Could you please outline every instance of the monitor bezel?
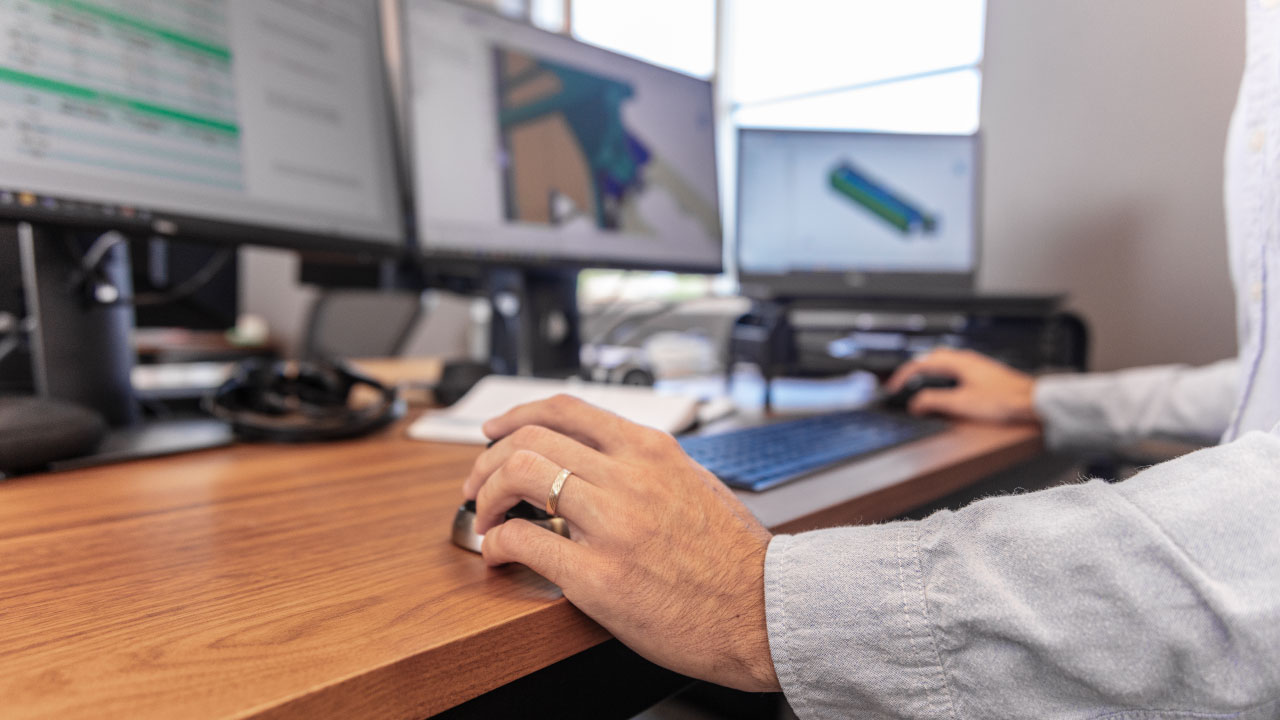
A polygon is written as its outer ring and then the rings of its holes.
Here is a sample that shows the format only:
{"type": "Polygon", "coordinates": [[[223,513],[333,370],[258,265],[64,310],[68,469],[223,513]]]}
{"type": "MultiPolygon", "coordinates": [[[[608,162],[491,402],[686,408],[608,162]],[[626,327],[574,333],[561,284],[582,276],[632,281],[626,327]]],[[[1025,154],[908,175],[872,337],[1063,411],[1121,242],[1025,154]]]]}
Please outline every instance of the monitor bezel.
{"type": "Polygon", "coordinates": [[[736,181],[735,192],[734,256],[740,290],[744,296],[761,299],[794,298],[801,297],[830,298],[954,297],[974,292],[981,262],[983,189],[982,136],[981,131],[967,134],[953,133],[906,133],[875,131],[751,126],[737,128],[735,140],[736,181]],[[746,270],[742,265],[742,194],[743,167],[742,158],[743,136],[753,133],[886,137],[906,139],[939,138],[961,138],[972,143],[974,175],[973,219],[972,228],[973,262],[970,270],[963,272],[901,272],[847,269],[842,271],[790,271],[783,273],[763,273],[746,270]]]}
{"type": "Polygon", "coordinates": [[[12,203],[0,203],[0,221],[26,222],[42,226],[105,232],[117,231],[129,237],[150,237],[217,245],[254,245],[301,251],[331,252],[368,258],[397,258],[413,256],[415,239],[409,228],[410,213],[404,182],[404,162],[388,68],[385,60],[382,4],[375,3],[377,81],[386,111],[385,121],[393,173],[391,190],[395,195],[397,239],[368,235],[322,231],[161,210],[152,207],[112,203],[31,192],[21,188],[0,187],[0,192],[9,192],[16,198],[12,203]],[[25,205],[17,200],[24,194],[36,196],[35,204],[25,205]],[[75,212],[65,210],[66,206],[80,208],[75,212]],[[54,209],[44,205],[50,201],[55,204],[54,209]]]}
{"type": "Polygon", "coordinates": [[[461,0],[395,0],[401,52],[399,59],[403,98],[401,125],[409,195],[413,198],[412,238],[420,258],[425,261],[445,265],[461,263],[486,267],[505,267],[586,269],[597,268],[656,271],[695,274],[720,274],[725,272],[725,223],[719,160],[720,122],[716,109],[715,87],[713,81],[649,62],[515,19],[490,8],[478,6],[461,0]],[[712,161],[715,167],[715,202],[720,221],[719,254],[715,263],[649,262],[636,258],[592,257],[587,255],[502,252],[433,246],[423,235],[418,217],[416,157],[416,127],[414,121],[412,44],[410,34],[412,4],[432,2],[485,16],[526,31],[553,37],[558,40],[583,46],[629,62],[640,64],[705,84],[712,100],[712,161]]]}

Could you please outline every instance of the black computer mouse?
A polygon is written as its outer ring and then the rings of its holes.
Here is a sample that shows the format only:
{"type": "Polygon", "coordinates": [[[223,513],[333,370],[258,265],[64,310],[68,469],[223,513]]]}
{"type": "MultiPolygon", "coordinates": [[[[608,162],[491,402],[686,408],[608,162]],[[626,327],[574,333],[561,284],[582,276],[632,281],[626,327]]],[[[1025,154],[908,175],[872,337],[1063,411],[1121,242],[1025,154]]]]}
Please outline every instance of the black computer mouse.
{"type": "MultiPolygon", "coordinates": [[[[474,532],[474,522],[476,509],[474,500],[467,500],[459,508],[455,515],[451,535],[453,542],[459,546],[477,553],[481,551],[483,536],[474,532]]],[[[528,503],[522,501],[506,512],[505,520],[518,518],[526,520],[565,537],[569,537],[568,525],[562,517],[552,516],[528,503]]]]}
{"type": "Polygon", "coordinates": [[[888,395],[882,400],[882,406],[888,409],[897,410],[905,410],[914,396],[922,390],[934,388],[943,389],[955,388],[959,384],[956,378],[951,376],[921,373],[913,376],[906,381],[899,390],[888,395]]]}

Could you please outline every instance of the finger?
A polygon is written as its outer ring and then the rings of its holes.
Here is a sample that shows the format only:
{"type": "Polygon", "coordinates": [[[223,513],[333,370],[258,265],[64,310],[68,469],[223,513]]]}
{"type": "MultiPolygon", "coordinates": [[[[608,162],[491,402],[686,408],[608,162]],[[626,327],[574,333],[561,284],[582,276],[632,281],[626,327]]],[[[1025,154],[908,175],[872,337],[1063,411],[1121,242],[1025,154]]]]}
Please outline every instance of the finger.
{"type": "MultiPolygon", "coordinates": [[[[544,507],[552,485],[563,468],[533,451],[519,450],[480,487],[476,502],[475,532],[482,534],[502,523],[508,510],[522,500],[540,508],[544,507]]],[[[567,478],[559,496],[557,514],[571,523],[571,531],[575,526],[590,535],[599,528],[597,510],[603,506],[602,490],[577,476],[567,478]]]]}
{"type": "Polygon", "coordinates": [[[587,477],[607,477],[610,470],[610,460],[598,451],[553,430],[539,425],[525,425],[492,446],[478,457],[463,485],[464,497],[473,500],[488,477],[511,458],[514,453],[520,450],[532,450],[560,465],[587,477]]]}
{"type": "Polygon", "coordinates": [[[890,392],[896,392],[911,378],[920,374],[935,374],[948,375],[958,378],[962,377],[966,368],[965,355],[961,352],[949,349],[938,349],[926,355],[909,361],[898,368],[886,383],[886,389],[890,392]]]}
{"type": "Polygon", "coordinates": [[[627,431],[640,427],[614,414],[572,396],[561,394],[548,399],[519,406],[485,423],[482,430],[489,438],[503,438],[524,425],[538,425],[554,430],[608,454],[626,445],[627,431]]]}
{"type": "Polygon", "coordinates": [[[885,390],[890,393],[896,392],[912,377],[922,372],[921,366],[923,358],[917,358],[904,363],[898,367],[885,383],[885,390]]]}
{"type": "Polygon", "coordinates": [[[954,416],[965,416],[967,404],[964,393],[953,389],[926,389],[916,393],[908,405],[909,412],[914,415],[938,414],[954,416]]]}
{"type": "Polygon", "coordinates": [[[563,589],[572,580],[566,576],[566,571],[587,572],[582,556],[588,551],[569,539],[524,520],[513,519],[490,530],[483,538],[481,549],[484,560],[490,567],[514,562],[523,564],[563,589]]]}

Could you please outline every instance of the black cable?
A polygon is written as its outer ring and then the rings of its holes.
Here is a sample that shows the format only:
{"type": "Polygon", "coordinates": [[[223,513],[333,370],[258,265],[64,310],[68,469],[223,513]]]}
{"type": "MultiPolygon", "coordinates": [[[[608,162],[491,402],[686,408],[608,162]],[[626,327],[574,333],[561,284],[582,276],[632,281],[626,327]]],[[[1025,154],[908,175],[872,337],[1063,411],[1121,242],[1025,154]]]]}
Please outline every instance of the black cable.
{"type": "Polygon", "coordinates": [[[127,243],[127,239],[122,235],[116,232],[107,232],[98,237],[81,258],[80,264],[83,272],[92,274],[97,272],[98,267],[114,247],[121,244],[127,243]]]}
{"type": "Polygon", "coordinates": [[[121,302],[130,303],[137,307],[148,307],[175,302],[186,298],[194,294],[211,281],[218,272],[222,270],[234,256],[235,248],[228,247],[222,249],[207,261],[203,267],[186,280],[180,283],[168,291],[138,294],[130,298],[123,298],[121,302]]]}
{"type": "MultiPolygon", "coordinates": [[[[100,303],[104,305],[132,305],[136,307],[148,307],[172,303],[192,296],[212,280],[235,255],[235,250],[232,246],[220,250],[189,278],[169,290],[162,292],[142,293],[129,297],[115,289],[119,295],[114,301],[100,303]]],[[[111,284],[99,273],[99,266],[115,246],[127,242],[126,238],[119,233],[109,232],[98,237],[80,259],[81,272],[104,283],[111,284]]]]}

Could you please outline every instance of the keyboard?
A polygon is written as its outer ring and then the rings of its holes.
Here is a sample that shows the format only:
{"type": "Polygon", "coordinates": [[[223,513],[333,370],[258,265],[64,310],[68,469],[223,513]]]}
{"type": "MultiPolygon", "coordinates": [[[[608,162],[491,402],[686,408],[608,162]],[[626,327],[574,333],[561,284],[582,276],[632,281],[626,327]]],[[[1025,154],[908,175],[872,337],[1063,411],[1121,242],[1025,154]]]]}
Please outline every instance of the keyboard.
{"type": "Polygon", "coordinates": [[[859,457],[926,437],[945,429],[948,425],[945,421],[880,411],[858,410],[806,417],[712,435],[682,437],[678,440],[686,452],[729,486],[757,491],[765,490],[816,471],[859,457]]]}

